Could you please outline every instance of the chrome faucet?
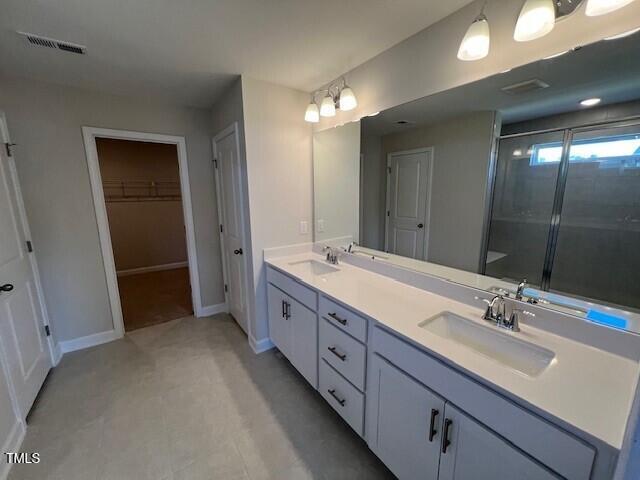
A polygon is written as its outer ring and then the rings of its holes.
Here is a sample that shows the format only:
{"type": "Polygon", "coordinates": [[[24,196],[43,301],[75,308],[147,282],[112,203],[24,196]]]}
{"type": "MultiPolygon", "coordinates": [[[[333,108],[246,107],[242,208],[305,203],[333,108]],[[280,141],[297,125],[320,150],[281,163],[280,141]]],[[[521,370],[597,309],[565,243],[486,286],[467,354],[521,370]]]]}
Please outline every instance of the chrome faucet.
{"type": "Polygon", "coordinates": [[[496,295],[492,300],[482,299],[481,300],[488,304],[484,314],[482,318],[493,323],[498,327],[508,329],[515,332],[520,332],[519,323],[519,310],[513,309],[510,315],[507,318],[506,311],[506,303],[504,297],[501,295],[496,295]]]}
{"type": "Polygon", "coordinates": [[[523,300],[523,292],[527,285],[527,279],[525,278],[518,284],[516,293],[515,298],[517,300],[523,300]]]}
{"type": "Polygon", "coordinates": [[[358,246],[358,243],[354,241],[353,241],[351,242],[350,242],[346,250],[348,254],[349,253],[353,253],[354,249],[354,247],[358,246]]]}
{"type": "Polygon", "coordinates": [[[322,250],[323,252],[327,252],[326,255],[326,261],[329,263],[334,265],[338,265],[339,261],[338,251],[329,246],[324,246],[322,250]]]}

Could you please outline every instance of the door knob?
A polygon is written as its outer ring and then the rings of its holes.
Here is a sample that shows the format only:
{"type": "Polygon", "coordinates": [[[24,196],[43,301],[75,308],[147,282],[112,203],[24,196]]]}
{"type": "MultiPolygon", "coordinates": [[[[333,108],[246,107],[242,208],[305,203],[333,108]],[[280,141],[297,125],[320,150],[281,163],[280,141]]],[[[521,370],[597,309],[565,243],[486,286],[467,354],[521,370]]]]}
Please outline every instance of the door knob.
{"type": "Polygon", "coordinates": [[[242,255],[243,253],[242,247],[238,249],[234,250],[234,254],[238,255],[242,255]]]}
{"type": "Polygon", "coordinates": [[[424,224],[422,223],[420,223],[416,226],[420,229],[422,229],[424,226],[424,224]]]}
{"type": "Polygon", "coordinates": [[[13,290],[14,288],[15,287],[11,284],[5,284],[0,286],[0,292],[9,292],[13,290]]]}

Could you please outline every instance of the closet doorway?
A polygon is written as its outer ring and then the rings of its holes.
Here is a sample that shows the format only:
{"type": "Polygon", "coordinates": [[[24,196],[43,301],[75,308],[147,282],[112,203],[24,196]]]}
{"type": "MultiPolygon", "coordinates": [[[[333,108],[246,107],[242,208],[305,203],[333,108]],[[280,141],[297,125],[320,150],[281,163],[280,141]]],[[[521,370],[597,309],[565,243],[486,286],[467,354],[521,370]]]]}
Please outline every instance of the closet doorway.
{"type": "Polygon", "coordinates": [[[84,133],[99,230],[115,330],[121,333],[192,315],[200,309],[193,229],[184,138],[137,133],[85,128],[84,133]]]}

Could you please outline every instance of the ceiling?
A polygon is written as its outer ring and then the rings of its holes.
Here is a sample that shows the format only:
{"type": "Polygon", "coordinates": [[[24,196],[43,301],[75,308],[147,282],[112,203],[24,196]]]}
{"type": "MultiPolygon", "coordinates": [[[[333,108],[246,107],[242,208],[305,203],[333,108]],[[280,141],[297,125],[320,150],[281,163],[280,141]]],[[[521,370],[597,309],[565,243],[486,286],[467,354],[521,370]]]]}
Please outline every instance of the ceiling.
{"type": "Polygon", "coordinates": [[[469,3],[463,0],[272,0],[3,0],[0,16],[0,74],[31,78],[113,94],[135,96],[197,107],[209,107],[239,73],[305,91],[315,89],[469,3]],[[87,56],[31,46],[15,31],[24,31],[87,46],[87,56]]]}
{"type": "Polygon", "coordinates": [[[542,60],[453,89],[385,110],[376,116],[363,119],[362,127],[364,135],[382,135],[403,131],[421,125],[428,125],[471,112],[496,110],[501,112],[503,124],[518,122],[582,109],[578,103],[583,99],[598,97],[602,99],[600,106],[640,99],[640,36],[639,32],[631,36],[617,40],[597,42],[553,59],[542,60]],[[504,93],[501,88],[537,78],[548,84],[548,88],[518,95],[504,93]],[[398,120],[409,121],[404,125],[397,125],[398,120]]]}

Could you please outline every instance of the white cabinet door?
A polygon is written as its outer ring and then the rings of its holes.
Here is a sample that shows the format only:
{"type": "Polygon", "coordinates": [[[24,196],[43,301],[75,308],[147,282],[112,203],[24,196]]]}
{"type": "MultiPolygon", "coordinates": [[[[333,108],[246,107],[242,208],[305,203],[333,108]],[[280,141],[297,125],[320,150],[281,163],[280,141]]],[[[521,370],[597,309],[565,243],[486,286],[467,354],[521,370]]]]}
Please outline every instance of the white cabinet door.
{"type": "Polygon", "coordinates": [[[271,284],[268,284],[268,311],[270,336],[271,340],[276,346],[287,358],[291,359],[291,352],[292,330],[290,326],[290,319],[287,312],[286,304],[288,297],[282,292],[271,284]]]}
{"type": "Polygon", "coordinates": [[[309,382],[315,388],[317,388],[318,382],[318,325],[317,314],[290,297],[286,300],[289,302],[289,311],[292,331],[291,340],[291,352],[290,361],[296,368],[309,382]]]}
{"type": "MultiPolygon", "coordinates": [[[[33,266],[26,245],[26,223],[21,206],[22,202],[13,159],[9,157],[3,145],[0,151],[0,340],[6,356],[10,380],[14,388],[21,416],[25,418],[51,366],[49,354],[44,332],[43,316],[38,297],[33,266]]],[[[9,142],[4,125],[4,118],[0,117],[0,136],[3,142],[9,142]]]]}
{"type": "Polygon", "coordinates": [[[402,480],[437,480],[445,401],[380,357],[376,355],[373,359],[372,374],[378,377],[373,381],[378,383],[377,394],[377,434],[373,442],[373,450],[392,472],[402,480]]]}
{"type": "Polygon", "coordinates": [[[446,405],[443,438],[446,434],[446,443],[442,443],[439,480],[494,480],[499,479],[538,480],[550,480],[559,478],[518,450],[493,432],[461,412],[450,404],[446,405]]]}

